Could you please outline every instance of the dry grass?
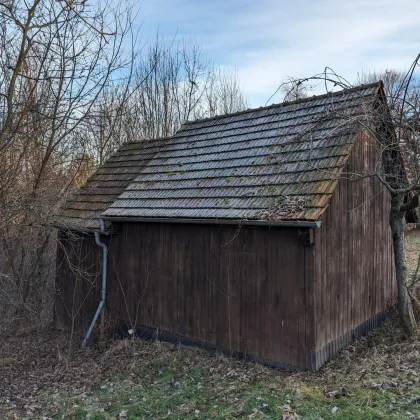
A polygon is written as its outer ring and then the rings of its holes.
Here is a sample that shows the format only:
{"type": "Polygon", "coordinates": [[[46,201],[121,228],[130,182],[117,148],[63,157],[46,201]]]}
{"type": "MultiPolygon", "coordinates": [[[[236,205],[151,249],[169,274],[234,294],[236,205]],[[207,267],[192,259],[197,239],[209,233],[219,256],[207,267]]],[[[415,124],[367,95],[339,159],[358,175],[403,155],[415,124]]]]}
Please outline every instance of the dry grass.
{"type": "Polygon", "coordinates": [[[407,262],[410,274],[414,273],[418,263],[419,258],[420,244],[420,231],[419,227],[414,229],[406,230],[406,252],[407,262]]]}

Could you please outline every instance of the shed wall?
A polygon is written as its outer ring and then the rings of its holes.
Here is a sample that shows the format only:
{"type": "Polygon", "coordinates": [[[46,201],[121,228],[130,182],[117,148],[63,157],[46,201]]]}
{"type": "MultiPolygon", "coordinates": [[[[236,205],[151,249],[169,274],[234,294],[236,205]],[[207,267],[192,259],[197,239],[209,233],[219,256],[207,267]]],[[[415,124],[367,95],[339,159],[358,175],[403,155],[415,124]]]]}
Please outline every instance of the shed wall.
{"type": "Polygon", "coordinates": [[[387,305],[395,302],[396,295],[392,239],[389,223],[390,196],[376,177],[358,178],[350,174],[376,170],[379,157],[374,143],[366,136],[359,136],[350,156],[345,172],[349,174],[342,177],[331,199],[329,207],[322,217],[322,227],[315,232],[315,266],[316,272],[315,291],[316,357],[318,361],[312,361],[317,367],[358,335],[357,327],[365,331],[375,327],[383,318],[387,305]]]}
{"type": "Polygon", "coordinates": [[[133,224],[124,224],[110,247],[109,312],[115,316],[128,322],[159,329],[198,339],[224,349],[228,349],[267,360],[305,368],[309,353],[306,349],[309,338],[306,334],[305,297],[305,277],[314,273],[305,273],[305,258],[310,259],[312,254],[306,255],[299,239],[297,229],[279,229],[162,224],[133,224]]]}
{"type": "MultiPolygon", "coordinates": [[[[110,238],[109,245],[107,309],[111,318],[124,321],[129,325],[135,324],[170,332],[221,348],[254,357],[268,363],[307,368],[310,362],[310,351],[313,347],[313,314],[311,304],[313,299],[305,285],[313,283],[313,247],[302,245],[301,232],[294,228],[232,227],[146,223],[119,224],[118,233],[110,238]]],[[[58,249],[56,320],[60,326],[71,327],[73,319],[76,327],[87,328],[99,302],[101,251],[95,244],[92,236],[84,235],[76,243],[63,236],[63,246],[58,249]],[[69,261],[78,266],[71,270],[69,261]]]]}

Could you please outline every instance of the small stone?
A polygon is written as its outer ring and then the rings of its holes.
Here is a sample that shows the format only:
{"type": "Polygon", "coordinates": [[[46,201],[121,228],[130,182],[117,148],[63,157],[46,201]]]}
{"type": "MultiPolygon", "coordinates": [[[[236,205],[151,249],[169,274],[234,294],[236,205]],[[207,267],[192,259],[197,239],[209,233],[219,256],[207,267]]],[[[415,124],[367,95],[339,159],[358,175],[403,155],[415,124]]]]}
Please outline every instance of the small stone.
{"type": "Polygon", "coordinates": [[[397,387],[397,383],[390,381],[392,382],[386,382],[382,383],[381,387],[385,389],[393,388],[397,387]]]}
{"type": "Polygon", "coordinates": [[[337,396],[339,393],[339,391],[335,390],[331,391],[330,391],[326,393],[327,398],[331,398],[337,396]]]}
{"type": "Polygon", "coordinates": [[[332,413],[334,414],[340,409],[336,406],[332,408],[332,413]]]}

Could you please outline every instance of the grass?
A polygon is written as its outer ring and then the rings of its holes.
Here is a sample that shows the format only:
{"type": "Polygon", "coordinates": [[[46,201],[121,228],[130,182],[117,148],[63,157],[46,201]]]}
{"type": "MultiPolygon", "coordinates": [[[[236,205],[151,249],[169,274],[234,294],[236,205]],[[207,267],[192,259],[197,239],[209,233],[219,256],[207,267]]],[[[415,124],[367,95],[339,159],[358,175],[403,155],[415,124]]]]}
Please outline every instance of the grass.
{"type": "Polygon", "coordinates": [[[394,363],[402,354],[396,354],[391,335],[394,327],[387,325],[380,332],[356,345],[350,358],[346,352],[318,373],[288,373],[230,359],[220,355],[212,356],[198,349],[177,348],[160,342],[122,341],[115,342],[103,356],[106,360],[113,360],[118,357],[118,365],[108,370],[106,374],[95,382],[89,392],[74,396],[67,393],[44,395],[40,402],[52,418],[91,419],[115,419],[121,412],[126,419],[244,419],[248,418],[261,419],[411,419],[420,418],[420,391],[417,379],[418,365],[414,368],[410,363],[415,355],[406,353],[406,370],[397,370],[402,367],[394,363]],[[372,348],[377,347],[381,353],[386,340],[391,340],[392,353],[377,354],[377,360],[372,360],[372,348]]]}

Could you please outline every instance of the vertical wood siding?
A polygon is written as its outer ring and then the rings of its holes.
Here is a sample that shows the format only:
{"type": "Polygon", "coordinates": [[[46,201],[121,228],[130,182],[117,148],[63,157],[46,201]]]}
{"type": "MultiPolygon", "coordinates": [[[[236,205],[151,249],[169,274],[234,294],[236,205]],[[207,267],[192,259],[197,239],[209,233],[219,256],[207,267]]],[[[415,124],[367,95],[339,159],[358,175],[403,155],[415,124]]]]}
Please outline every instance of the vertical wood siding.
{"type": "MultiPolygon", "coordinates": [[[[109,245],[107,310],[111,318],[125,321],[130,326],[134,324],[155,328],[202,341],[224,349],[253,356],[267,362],[276,362],[305,369],[310,366],[310,353],[313,348],[313,294],[306,286],[313,284],[313,248],[301,245],[297,229],[231,227],[167,224],[132,224],[119,225],[118,233],[107,241],[109,245]]],[[[76,328],[87,329],[100,299],[101,250],[95,245],[93,236],[85,235],[76,240],[70,240],[62,234],[62,247],[58,248],[56,323],[60,326],[70,328],[73,320],[76,328]],[[69,261],[76,266],[71,269],[69,261]]]]}
{"type": "Polygon", "coordinates": [[[201,340],[221,348],[255,356],[267,360],[305,368],[311,351],[305,347],[309,339],[306,335],[305,296],[305,273],[305,260],[312,257],[304,252],[305,247],[300,244],[296,229],[273,229],[164,224],[133,224],[122,224],[120,231],[110,246],[110,260],[108,308],[112,315],[129,323],[142,325],[201,340]]]}
{"type": "MultiPolygon", "coordinates": [[[[379,180],[373,177],[357,179],[349,175],[340,180],[331,200],[329,207],[322,218],[322,228],[315,231],[315,268],[316,272],[315,295],[316,349],[319,349],[386,309],[388,303],[394,303],[396,296],[392,242],[389,221],[390,196],[388,192],[384,189],[379,180]]],[[[375,169],[379,158],[375,146],[367,136],[360,135],[350,155],[346,171],[353,174],[375,169]]],[[[330,354],[339,350],[339,344],[333,343],[337,348],[331,349],[330,354]]]]}

